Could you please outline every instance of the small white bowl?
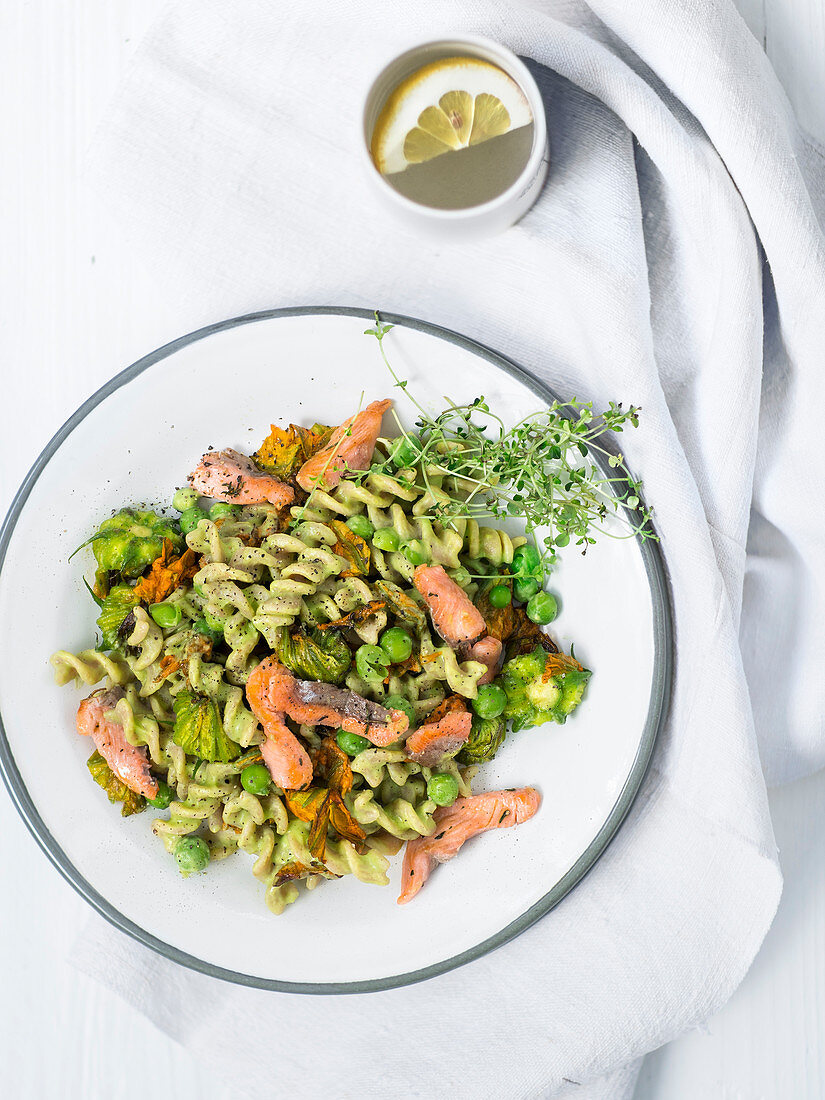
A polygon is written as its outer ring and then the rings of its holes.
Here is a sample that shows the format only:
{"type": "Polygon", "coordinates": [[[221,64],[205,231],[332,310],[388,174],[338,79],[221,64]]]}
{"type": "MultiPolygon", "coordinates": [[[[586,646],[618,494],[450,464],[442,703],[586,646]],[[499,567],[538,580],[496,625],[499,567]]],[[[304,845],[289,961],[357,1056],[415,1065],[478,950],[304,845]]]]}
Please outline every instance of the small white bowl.
{"type": "Polygon", "coordinates": [[[523,62],[509,49],[491,40],[476,36],[456,35],[427,41],[411,47],[388,63],[373,80],[366,95],[362,117],[362,140],[359,145],[366,176],[379,199],[410,227],[443,240],[468,240],[501,232],[521,218],[536,200],[543,186],[549,165],[549,152],[544,105],[536,82],[523,62]],[[517,83],[526,97],[533,117],[533,140],[530,155],[523,171],[507,189],[493,199],[474,206],[455,209],[436,208],[416,202],[396,190],[375,166],[370,151],[374,128],[387,98],[400,83],[427,63],[450,56],[469,56],[489,62],[499,67],[517,83]]]}

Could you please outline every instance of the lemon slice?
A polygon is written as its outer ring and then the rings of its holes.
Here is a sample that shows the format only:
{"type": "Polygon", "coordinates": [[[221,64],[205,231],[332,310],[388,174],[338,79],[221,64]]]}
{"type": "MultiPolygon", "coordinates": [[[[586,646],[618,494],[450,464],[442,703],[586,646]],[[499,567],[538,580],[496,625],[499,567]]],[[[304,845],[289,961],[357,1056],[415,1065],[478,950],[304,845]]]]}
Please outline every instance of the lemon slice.
{"type": "Polygon", "coordinates": [[[500,68],[490,63],[470,57],[449,57],[426,65],[401,82],[387,100],[376,123],[371,144],[371,154],[378,170],[384,174],[395,173],[451,151],[477,144],[532,122],[532,115],[526,97],[517,83],[500,68]]]}

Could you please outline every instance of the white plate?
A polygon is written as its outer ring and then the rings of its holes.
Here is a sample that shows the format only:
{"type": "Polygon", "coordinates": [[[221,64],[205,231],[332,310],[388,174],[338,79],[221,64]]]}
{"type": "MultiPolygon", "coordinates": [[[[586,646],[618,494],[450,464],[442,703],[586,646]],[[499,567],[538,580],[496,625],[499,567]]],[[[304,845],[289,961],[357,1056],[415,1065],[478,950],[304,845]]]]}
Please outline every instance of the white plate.
{"type": "MultiPolygon", "coordinates": [[[[601,539],[584,558],[570,547],[552,581],[563,608],[551,632],[594,673],[584,703],[566,724],[515,734],[475,781],[475,790],[534,784],[544,795],[540,812],[527,824],[480,837],[434,875],[412,905],[396,906],[401,858],[395,858],[390,887],[369,887],[351,878],[323,885],[275,918],[269,912],[243,852],[185,881],[149,827],[148,814],[122,819],[89,779],[85,764],[89,746],[75,733],[74,715],[81,692],[53,685],[48,658],[56,648],[83,649],[93,640],[95,611],[81,581],[83,560],[66,560],[105,514],[126,504],[166,505],[208,445],[253,451],[274,421],[338,423],[358,405],[392,393],[405,424],[412,425],[415,411],[390,381],[374,340],[362,334],[370,315],[355,309],[280,310],[237,319],[186,336],[129,367],[83,405],[50,443],[22,486],[0,535],[0,622],[0,761],[12,798],[44,851],[76,889],[111,922],[175,961],[239,982],[302,992],[352,992],[404,984],[459,966],[513,937],[555,905],[600,856],[626,813],[641,783],[668,700],[671,640],[667,593],[658,549],[648,541],[601,539]]],[[[546,404],[551,392],[512,364],[463,338],[417,321],[387,317],[398,324],[386,341],[394,367],[424,404],[438,411],[445,393],[460,403],[481,394],[511,423],[546,404]]]]}

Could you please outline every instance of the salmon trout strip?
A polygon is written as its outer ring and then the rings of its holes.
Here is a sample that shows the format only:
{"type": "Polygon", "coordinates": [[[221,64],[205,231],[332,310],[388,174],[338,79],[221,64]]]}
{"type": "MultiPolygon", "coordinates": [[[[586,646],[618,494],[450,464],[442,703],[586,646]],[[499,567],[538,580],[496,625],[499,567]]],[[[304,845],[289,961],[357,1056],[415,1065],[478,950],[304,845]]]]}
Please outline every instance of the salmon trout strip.
{"type": "Polygon", "coordinates": [[[419,565],[415,570],[413,579],[416,588],[426,602],[435,628],[441,637],[454,649],[470,647],[488,632],[486,623],[482,615],[459,585],[449,577],[442,566],[419,565]]]}
{"type": "MultiPolygon", "coordinates": [[[[348,732],[365,737],[374,745],[385,746],[396,740],[408,729],[409,720],[402,710],[388,709],[349,690],[320,682],[299,680],[274,658],[266,658],[255,670],[250,679],[255,678],[255,691],[263,691],[267,706],[276,712],[287,715],[296,722],[312,726],[321,725],[341,728],[348,732]]],[[[249,697],[249,683],[246,691],[249,697]]]]}
{"type": "Polygon", "coordinates": [[[405,750],[408,758],[423,766],[434,767],[446,753],[457,749],[467,741],[471,730],[471,714],[465,710],[453,710],[437,721],[423,725],[416,730],[407,740],[405,750]]]}
{"type": "Polygon", "coordinates": [[[295,493],[293,489],[273,476],[260,470],[249,457],[231,449],[216,452],[206,452],[195,470],[189,475],[188,480],[193,489],[201,495],[223,502],[245,505],[269,502],[277,508],[284,508],[293,502],[295,493]]]}
{"type": "Polygon", "coordinates": [[[150,799],[158,795],[158,784],[150,773],[150,760],[145,747],[133,745],[127,741],[122,725],[105,718],[106,713],[114,709],[125,693],[119,688],[113,688],[106,691],[97,692],[82,700],[77,711],[76,723],[78,734],[90,736],[97,750],[113,773],[132,791],[150,799]]]}
{"type": "Polygon", "coordinates": [[[333,433],[328,444],[303,464],[297,475],[298,484],[308,493],[317,488],[328,490],[336,486],[347,470],[364,470],[369,467],[380,430],[383,415],[392,404],[391,398],[373,402],[360,412],[348,418],[333,433]]]}
{"type": "Polygon", "coordinates": [[[297,738],[286,726],[284,712],[273,706],[269,697],[269,682],[266,662],[262,662],[252,671],[246,686],[246,695],[251,710],[262,726],[265,740],[261,746],[261,755],[274,783],[283,789],[297,790],[309,785],[312,781],[313,771],[308,753],[297,738]]]}
{"type": "Polygon", "coordinates": [[[450,806],[439,809],[434,815],[436,829],[431,835],[406,842],[402,869],[402,887],[397,904],[406,904],[420,891],[436,865],[452,860],[466,841],[485,831],[522,824],[533,816],[539,808],[541,797],[535,788],[526,788],[485,793],[458,799],[450,806]]]}

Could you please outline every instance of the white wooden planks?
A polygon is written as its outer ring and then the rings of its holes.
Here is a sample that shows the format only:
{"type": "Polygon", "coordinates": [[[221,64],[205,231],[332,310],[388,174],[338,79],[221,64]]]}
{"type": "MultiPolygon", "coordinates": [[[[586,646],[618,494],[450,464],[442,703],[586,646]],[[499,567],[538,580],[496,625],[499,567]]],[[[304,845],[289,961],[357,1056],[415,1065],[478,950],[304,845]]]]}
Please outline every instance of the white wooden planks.
{"type": "MultiPolygon", "coordinates": [[[[148,277],[116,261],[105,224],[93,215],[87,224],[77,212],[83,209],[82,156],[104,105],[111,95],[133,48],[162,6],[162,0],[33,0],[0,4],[0,143],[5,151],[0,179],[0,221],[3,244],[0,279],[0,512],[5,512],[13,493],[43,445],[74,408],[118,368],[177,332],[173,308],[152,300],[148,277]]],[[[148,1095],[174,1095],[180,1100],[224,1099],[228,1094],[216,1087],[210,1067],[196,1065],[189,1055],[116,997],[80,975],[67,962],[73,940],[91,914],[87,906],[48,864],[2,791],[0,805],[0,1064],[3,1068],[2,1094],[20,1100],[142,1100],[148,1095]]],[[[47,739],[50,731],[32,730],[32,736],[47,739]]]]}

